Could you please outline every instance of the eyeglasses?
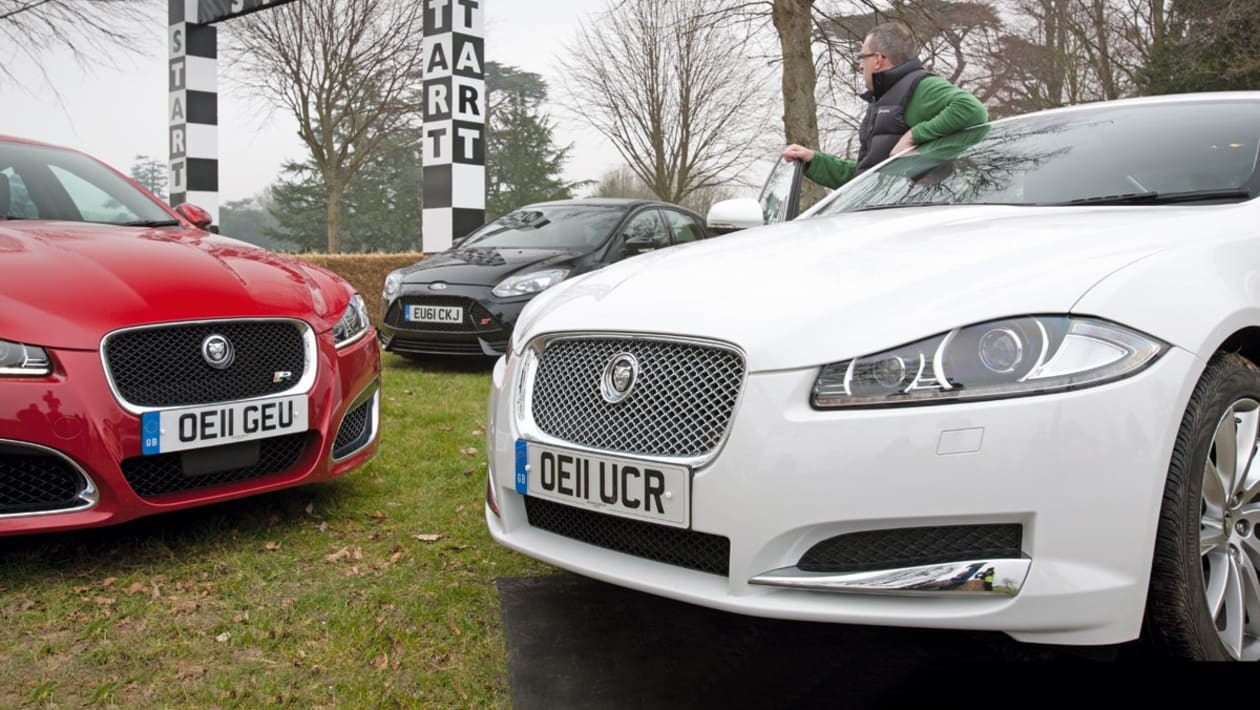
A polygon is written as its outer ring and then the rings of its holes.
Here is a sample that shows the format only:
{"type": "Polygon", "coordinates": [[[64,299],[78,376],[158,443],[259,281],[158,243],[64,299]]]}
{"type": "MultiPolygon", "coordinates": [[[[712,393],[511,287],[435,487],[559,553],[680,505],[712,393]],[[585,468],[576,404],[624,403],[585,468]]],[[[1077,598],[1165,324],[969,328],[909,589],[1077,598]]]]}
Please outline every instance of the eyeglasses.
{"type": "Polygon", "coordinates": [[[856,57],[857,61],[861,61],[867,58],[873,57],[880,53],[876,52],[873,52],[871,53],[859,53],[856,57]]]}

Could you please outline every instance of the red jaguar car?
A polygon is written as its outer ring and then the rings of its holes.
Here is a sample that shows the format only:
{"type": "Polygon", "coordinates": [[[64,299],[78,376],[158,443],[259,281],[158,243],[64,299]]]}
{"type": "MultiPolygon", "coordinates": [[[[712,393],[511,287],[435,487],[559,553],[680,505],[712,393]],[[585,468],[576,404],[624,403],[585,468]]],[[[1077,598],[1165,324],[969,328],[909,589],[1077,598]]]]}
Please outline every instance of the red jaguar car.
{"type": "Polygon", "coordinates": [[[379,436],[380,351],[362,299],[346,281],[324,269],[203,230],[211,222],[207,212],[185,204],[172,209],[121,174],[83,153],[0,135],[0,536],[93,527],[328,479],[362,465],[375,455],[379,436]]]}

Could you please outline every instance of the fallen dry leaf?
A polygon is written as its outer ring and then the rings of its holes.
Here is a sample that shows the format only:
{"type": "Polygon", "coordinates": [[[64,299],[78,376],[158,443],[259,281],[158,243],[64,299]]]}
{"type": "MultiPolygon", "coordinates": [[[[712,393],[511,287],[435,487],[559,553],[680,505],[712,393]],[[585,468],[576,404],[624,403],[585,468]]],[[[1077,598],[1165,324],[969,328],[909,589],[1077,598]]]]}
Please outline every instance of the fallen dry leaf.
{"type": "Polygon", "coordinates": [[[423,542],[434,542],[445,538],[449,535],[441,533],[437,533],[435,534],[420,534],[414,535],[411,537],[423,542]]]}
{"type": "Polygon", "coordinates": [[[338,551],[325,556],[325,560],[329,562],[336,562],[348,558],[356,560],[360,560],[363,556],[361,548],[357,546],[344,547],[338,551]]]}
{"type": "Polygon", "coordinates": [[[146,591],[146,585],[142,582],[136,581],[123,590],[129,596],[146,591]]]}
{"type": "Polygon", "coordinates": [[[386,519],[387,515],[379,510],[372,513],[365,513],[365,516],[371,518],[381,520],[386,519]]]}
{"type": "Polygon", "coordinates": [[[403,554],[402,552],[395,552],[390,556],[389,561],[391,564],[396,563],[402,558],[403,554]]]}
{"type": "Polygon", "coordinates": [[[118,581],[116,577],[108,577],[100,582],[100,586],[108,588],[109,587],[118,581]]]}
{"type": "Polygon", "coordinates": [[[437,425],[435,428],[439,431],[445,432],[449,432],[453,430],[453,427],[446,425],[437,425]]]}
{"type": "Polygon", "coordinates": [[[226,642],[230,640],[231,636],[230,632],[225,631],[215,637],[215,641],[222,643],[226,642]]]}
{"type": "Polygon", "coordinates": [[[269,541],[264,545],[264,549],[268,551],[278,551],[281,547],[281,543],[273,541],[269,541]]]}

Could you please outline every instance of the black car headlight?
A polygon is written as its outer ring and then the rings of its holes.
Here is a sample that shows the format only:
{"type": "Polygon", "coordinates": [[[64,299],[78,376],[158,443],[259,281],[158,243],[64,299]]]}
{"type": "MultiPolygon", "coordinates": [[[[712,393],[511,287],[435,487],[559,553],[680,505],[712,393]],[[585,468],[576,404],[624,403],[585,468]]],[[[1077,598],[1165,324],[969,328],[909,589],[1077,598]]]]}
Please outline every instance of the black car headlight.
{"type": "Polygon", "coordinates": [[[47,353],[43,348],[5,340],[0,340],[0,376],[44,376],[51,373],[51,361],[47,353]]]}
{"type": "Polygon", "coordinates": [[[352,297],[341,318],[333,327],[333,334],[337,349],[341,348],[354,342],[367,332],[369,326],[369,322],[364,301],[360,295],[356,293],[352,297]]]}
{"type": "Polygon", "coordinates": [[[493,294],[502,298],[531,294],[539,292],[552,286],[566,278],[569,273],[570,269],[566,268],[554,268],[507,277],[492,289],[493,294]]]}
{"type": "Polygon", "coordinates": [[[1020,396],[1099,385],[1135,374],[1153,362],[1166,350],[1167,345],[1128,328],[1102,320],[1061,316],[1030,316],[991,321],[964,327],[886,351],[823,366],[814,385],[811,402],[817,409],[938,403],[1020,396]]]}
{"type": "Polygon", "coordinates": [[[389,301],[393,299],[398,293],[400,289],[402,281],[401,275],[397,271],[389,273],[385,279],[382,294],[384,300],[389,301]]]}

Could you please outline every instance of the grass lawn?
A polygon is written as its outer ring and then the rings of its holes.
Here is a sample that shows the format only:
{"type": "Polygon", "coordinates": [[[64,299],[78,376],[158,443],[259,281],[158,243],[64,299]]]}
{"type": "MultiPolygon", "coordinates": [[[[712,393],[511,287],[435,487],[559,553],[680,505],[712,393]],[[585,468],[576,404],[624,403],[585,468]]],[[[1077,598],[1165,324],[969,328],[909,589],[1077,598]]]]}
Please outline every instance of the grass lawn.
{"type": "Polygon", "coordinates": [[[299,708],[504,707],[510,706],[500,613],[495,578],[548,573],[551,568],[494,544],[485,528],[483,509],[486,464],[484,429],[490,366],[482,363],[417,364],[386,353],[381,448],[374,461],[335,481],[92,531],[0,539],[0,707],[295,707],[299,708]]]}

